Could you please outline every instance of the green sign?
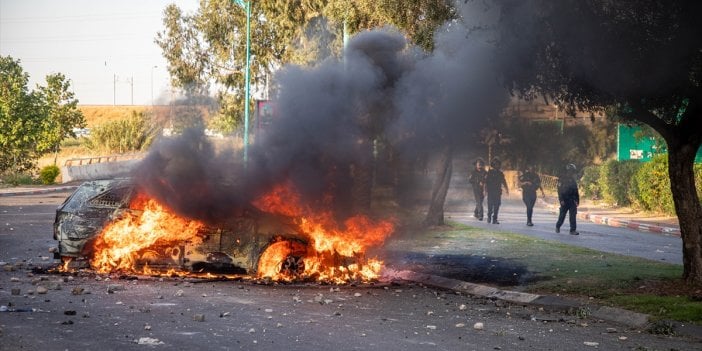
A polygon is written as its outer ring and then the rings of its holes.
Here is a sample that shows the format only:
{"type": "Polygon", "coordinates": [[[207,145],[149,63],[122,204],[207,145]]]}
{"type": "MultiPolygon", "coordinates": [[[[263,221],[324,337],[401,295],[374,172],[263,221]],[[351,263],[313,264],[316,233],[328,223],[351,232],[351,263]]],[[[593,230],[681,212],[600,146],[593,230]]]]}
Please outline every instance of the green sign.
{"type": "MultiPolygon", "coordinates": [[[[629,126],[619,123],[618,128],[617,161],[631,160],[649,161],[654,155],[667,152],[664,146],[662,148],[653,136],[642,136],[642,128],[638,126],[629,126]]],[[[702,163],[702,148],[700,148],[697,153],[695,160],[696,163],[702,163]]]]}

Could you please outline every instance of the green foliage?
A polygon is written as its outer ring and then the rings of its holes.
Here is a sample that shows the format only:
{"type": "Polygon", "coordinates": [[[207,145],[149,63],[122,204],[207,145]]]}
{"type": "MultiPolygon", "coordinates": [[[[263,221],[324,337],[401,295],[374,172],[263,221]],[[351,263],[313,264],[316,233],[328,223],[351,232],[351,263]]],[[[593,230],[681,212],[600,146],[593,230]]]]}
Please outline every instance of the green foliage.
{"type": "Polygon", "coordinates": [[[668,162],[667,155],[657,155],[649,162],[643,164],[639,171],[634,177],[634,181],[636,185],[636,204],[646,210],[654,211],[669,214],[675,213],[670,186],[670,179],[668,173],[668,162]]]}
{"type": "Polygon", "coordinates": [[[152,142],[157,134],[157,129],[151,126],[149,118],[143,113],[132,112],[132,116],[126,119],[111,121],[96,127],[91,130],[91,135],[86,141],[86,147],[103,152],[116,152],[120,153],[145,150],[152,142]]]}
{"type": "Polygon", "coordinates": [[[641,164],[639,161],[633,160],[622,161],[610,160],[603,165],[600,169],[600,184],[602,191],[603,199],[609,203],[620,206],[628,206],[632,204],[629,194],[633,178],[641,164]]]}
{"type": "Polygon", "coordinates": [[[9,184],[13,186],[24,185],[32,185],[37,184],[36,180],[32,176],[31,174],[24,172],[9,172],[11,173],[6,173],[1,176],[2,183],[9,184]]]}
{"type": "Polygon", "coordinates": [[[55,183],[55,179],[60,173],[59,167],[55,165],[48,165],[50,166],[46,166],[41,169],[39,175],[39,180],[40,178],[42,184],[46,185],[50,185],[55,183]]]}
{"type": "MultiPolygon", "coordinates": [[[[406,33],[412,42],[426,49],[433,48],[433,36],[436,30],[448,20],[456,17],[456,11],[450,3],[443,0],[401,1],[391,0],[387,1],[367,0],[352,1],[330,0],[313,0],[295,1],[265,0],[261,1],[250,1],[251,8],[250,27],[250,76],[252,85],[265,86],[274,69],[290,63],[309,64],[319,62],[331,56],[338,56],[343,48],[344,27],[350,35],[369,29],[392,25],[406,33]]],[[[169,5],[164,11],[163,24],[164,30],[158,33],[155,42],[160,46],[167,61],[172,85],[184,90],[188,96],[201,95],[208,92],[210,88],[209,82],[215,82],[224,101],[220,126],[222,131],[226,133],[226,121],[239,123],[244,119],[239,116],[244,109],[245,72],[246,64],[246,11],[233,0],[207,0],[202,2],[195,13],[185,13],[175,5],[169,5]]]]}
{"type": "Polygon", "coordinates": [[[34,91],[29,91],[27,86],[29,77],[23,70],[19,61],[9,56],[4,57],[0,56],[0,151],[0,172],[10,170],[17,173],[32,169],[37,159],[48,152],[58,151],[61,141],[65,138],[72,135],[72,128],[85,126],[82,113],[77,110],[77,101],[70,89],[70,84],[66,77],[59,73],[46,76],[47,85],[34,91]]]}
{"type": "Polygon", "coordinates": [[[602,196],[602,188],[599,183],[600,171],[601,166],[592,165],[584,168],[583,170],[583,174],[580,180],[579,185],[582,190],[582,196],[592,199],[600,199],[602,196]]]}

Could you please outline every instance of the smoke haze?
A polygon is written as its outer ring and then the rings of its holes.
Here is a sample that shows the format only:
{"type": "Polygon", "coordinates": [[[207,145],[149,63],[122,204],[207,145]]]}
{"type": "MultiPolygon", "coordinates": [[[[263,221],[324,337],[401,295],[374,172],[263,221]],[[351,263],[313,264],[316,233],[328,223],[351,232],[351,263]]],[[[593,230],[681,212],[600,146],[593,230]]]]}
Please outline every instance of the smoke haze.
{"type": "Polygon", "coordinates": [[[190,130],[175,138],[163,140],[155,145],[135,172],[135,180],[150,194],[185,216],[212,221],[226,218],[235,209],[247,204],[282,181],[291,181],[310,204],[321,204],[322,195],[333,193],[337,202],[348,202],[352,180],[351,173],[362,171],[372,160],[374,142],[379,140],[394,147],[402,157],[430,152],[443,145],[461,145],[473,131],[499,112],[507,101],[507,93],[498,83],[492,63],[494,58],[488,27],[492,14],[480,4],[470,2],[460,9],[464,17],[477,18],[468,23],[459,20],[448,23],[435,34],[435,52],[427,53],[409,44],[403,35],[391,27],[362,32],[352,38],[341,59],[329,59],[309,67],[290,65],[281,69],[275,79],[280,91],[274,100],[277,115],[265,133],[256,137],[249,150],[249,160],[245,169],[232,153],[216,151],[199,130],[190,130]]]}

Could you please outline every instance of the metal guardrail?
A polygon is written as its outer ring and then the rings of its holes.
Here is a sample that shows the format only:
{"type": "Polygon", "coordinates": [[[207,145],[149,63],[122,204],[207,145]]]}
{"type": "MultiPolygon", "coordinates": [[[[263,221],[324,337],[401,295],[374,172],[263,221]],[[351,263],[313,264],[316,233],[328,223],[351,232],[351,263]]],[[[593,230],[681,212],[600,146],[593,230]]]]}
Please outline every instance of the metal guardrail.
{"type": "Polygon", "coordinates": [[[544,174],[539,174],[540,180],[541,178],[542,188],[546,191],[553,192],[557,192],[557,187],[558,177],[544,174]]]}
{"type": "Polygon", "coordinates": [[[101,156],[81,158],[76,158],[68,159],[64,162],[64,166],[68,167],[72,166],[76,166],[92,164],[111,162],[123,161],[142,158],[144,154],[140,153],[134,153],[130,154],[119,154],[115,155],[101,156]]]}

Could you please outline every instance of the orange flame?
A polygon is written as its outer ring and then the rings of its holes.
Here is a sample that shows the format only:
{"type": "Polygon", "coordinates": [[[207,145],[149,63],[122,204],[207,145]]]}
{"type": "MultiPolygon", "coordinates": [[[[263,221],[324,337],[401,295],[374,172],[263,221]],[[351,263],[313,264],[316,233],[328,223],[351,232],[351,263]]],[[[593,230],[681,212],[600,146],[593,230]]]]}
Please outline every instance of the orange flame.
{"type": "MultiPolygon", "coordinates": [[[[171,245],[186,241],[193,243],[201,242],[201,238],[197,236],[198,232],[204,225],[197,221],[184,219],[176,215],[154,200],[139,198],[135,202],[145,201],[144,205],[140,203],[134,204],[130,207],[143,207],[143,211],[125,212],[123,217],[108,224],[97,238],[93,246],[94,254],[90,264],[97,271],[101,273],[107,273],[118,270],[129,271],[134,271],[137,259],[153,254],[145,250],[156,245],[171,245]]],[[[147,264],[143,269],[146,274],[151,272],[147,264]]]]}
{"type": "Polygon", "coordinates": [[[364,215],[357,215],[346,220],[343,227],[339,227],[333,217],[331,211],[316,211],[302,204],[300,197],[293,189],[290,183],[277,186],[253,204],[263,211],[280,214],[295,218],[302,232],[309,237],[309,249],[303,252],[293,250],[290,245],[273,243],[259,259],[258,272],[259,277],[269,277],[275,280],[290,280],[294,278],[286,268],[287,260],[300,258],[305,265],[293,264],[293,268],[304,271],[299,275],[304,277],[339,283],[355,280],[369,281],[378,277],[383,264],[382,260],[365,258],[366,249],[381,245],[394,230],[394,224],[392,220],[373,221],[364,215]]]}

